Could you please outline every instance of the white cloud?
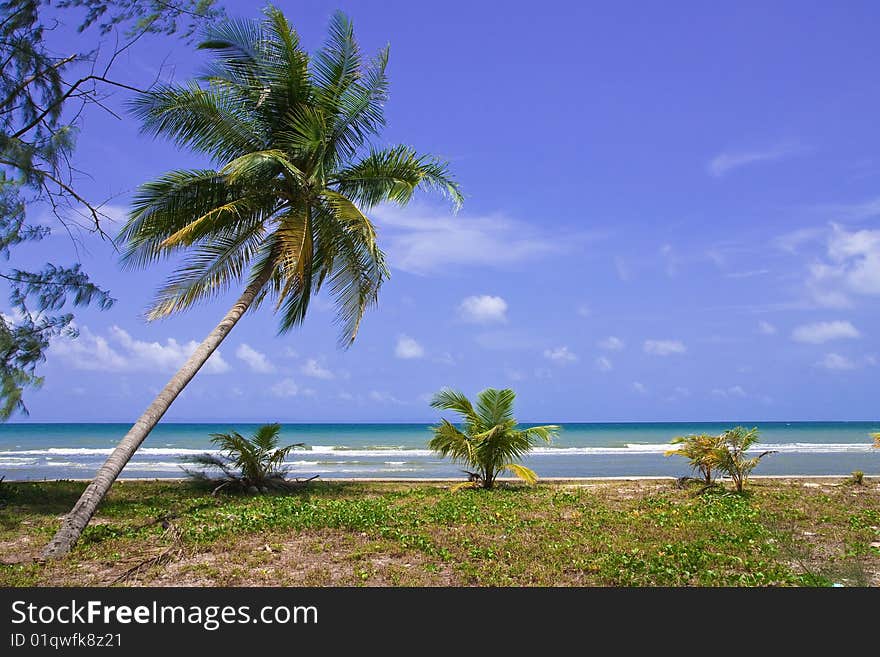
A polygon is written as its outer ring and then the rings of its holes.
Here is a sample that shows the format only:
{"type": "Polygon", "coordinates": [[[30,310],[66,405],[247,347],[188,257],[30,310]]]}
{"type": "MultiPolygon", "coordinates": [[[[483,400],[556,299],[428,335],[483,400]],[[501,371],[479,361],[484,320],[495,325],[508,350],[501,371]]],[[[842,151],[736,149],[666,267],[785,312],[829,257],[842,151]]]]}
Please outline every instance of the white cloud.
{"type": "Polygon", "coordinates": [[[501,214],[477,216],[454,215],[450,212],[426,207],[411,206],[405,209],[384,205],[374,209],[373,214],[383,234],[383,240],[390,264],[396,268],[413,273],[423,274],[454,269],[460,266],[506,267],[562,251],[566,241],[540,235],[532,224],[516,221],[501,214]]]}
{"type": "MultiPolygon", "coordinates": [[[[162,371],[172,371],[178,368],[189,358],[200,344],[193,340],[182,344],[169,337],[164,344],[133,339],[126,331],[117,326],[112,326],[110,330],[111,336],[115,341],[119,343],[126,354],[129,362],[129,369],[138,369],[162,371]]],[[[222,373],[227,371],[231,368],[223,359],[219,352],[215,352],[206,363],[203,368],[207,373],[222,373]]]]}
{"type": "Polygon", "coordinates": [[[632,272],[626,261],[621,256],[616,256],[614,259],[615,270],[620,280],[624,282],[631,280],[632,276],[632,272]]]}
{"type": "Polygon", "coordinates": [[[832,229],[827,242],[827,262],[814,262],[809,269],[808,287],[819,304],[834,307],[845,307],[850,304],[847,294],[863,295],[867,296],[880,295],[880,229],[870,230],[866,229],[850,232],[836,224],[832,224],[832,229]]]}
{"type": "Polygon", "coordinates": [[[725,278],[736,279],[741,279],[752,278],[757,276],[761,276],[770,273],[770,269],[760,269],[758,270],[751,270],[735,272],[729,272],[725,274],[725,278]]]}
{"type": "Polygon", "coordinates": [[[685,387],[677,386],[679,387],[675,387],[673,391],[675,395],[682,397],[686,397],[690,396],[690,390],[685,387]]]}
{"type": "Polygon", "coordinates": [[[297,351],[290,347],[285,347],[284,351],[283,352],[284,357],[289,358],[297,358],[299,355],[297,351]]]}
{"type": "Polygon", "coordinates": [[[66,361],[76,369],[100,371],[123,371],[127,368],[128,362],[126,358],[112,347],[106,338],[91,333],[87,327],[82,327],[77,339],[60,338],[52,342],[50,348],[50,353],[54,354],[66,361]]]}
{"type": "Polygon", "coordinates": [[[819,344],[838,339],[850,339],[859,338],[861,334],[849,321],[831,321],[829,322],[819,322],[797,326],[792,333],[792,337],[795,341],[814,344],[819,344]]]}
{"type": "Polygon", "coordinates": [[[857,366],[853,361],[846,357],[835,353],[827,353],[820,361],[816,363],[816,366],[821,367],[825,369],[838,371],[851,370],[856,368],[857,366]]]}
{"type": "Polygon", "coordinates": [[[777,333],[777,328],[772,324],[766,321],[760,321],[758,325],[758,330],[761,334],[768,335],[772,335],[777,333]]]}
{"type": "Polygon", "coordinates": [[[640,382],[632,382],[632,389],[638,393],[643,394],[647,394],[647,387],[640,382]]]}
{"type": "Polygon", "coordinates": [[[649,354],[663,356],[685,353],[686,349],[685,345],[680,341],[674,340],[653,340],[649,339],[644,341],[643,346],[643,350],[649,354]]]}
{"type": "Polygon", "coordinates": [[[719,153],[708,162],[707,169],[710,175],[717,178],[722,177],[730,171],[756,163],[778,160],[795,154],[804,150],[797,144],[782,144],[777,146],[761,150],[743,151],[731,151],[719,153]]]}
{"type": "Polygon", "coordinates": [[[508,304],[502,297],[487,295],[481,295],[477,296],[469,296],[463,299],[458,308],[459,316],[464,320],[473,323],[484,324],[507,321],[506,313],[508,308],[508,304]]]}
{"type": "Polygon", "coordinates": [[[791,254],[795,254],[801,246],[821,240],[826,233],[825,229],[818,227],[808,227],[794,230],[779,236],[774,241],[775,245],[780,249],[791,254]]]}
{"type": "Polygon", "coordinates": [[[611,351],[617,351],[622,350],[625,346],[624,341],[619,338],[615,336],[608,336],[608,337],[598,342],[598,346],[603,349],[611,351]]]}
{"type": "Polygon", "coordinates": [[[747,396],[746,393],[742,387],[738,385],[728,388],[728,394],[735,397],[743,397],[747,396]]]}
{"type": "Polygon", "coordinates": [[[567,346],[562,346],[551,349],[546,349],[544,352],[544,356],[548,359],[561,364],[573,362],[576,362],[578,359],[577,355],[571,352],[567,346]]]}
{"type": "Polygon", "coordinates": [[[432,361],[439,364],[448,365],[455,365],[457,361],[453,354],[449,352],[445,352],[433,358],[432,361]]]}
{"type": "Polygon", "coordinates": [[[582,304],[577,307],[576,311],[578,315],[585,318],[591,316],[592,314],[591,308],[587,304],[582,304]]]}
{"type": "Polygon", "coordinates": [[[264,354],[254,349],[245,343],[241,343],[235,353],[236,357],[246,363],[251,371],[259,373],[270,373],[275,371],[274,367],[268,360],[264,354]]]}
{"type": "Polygon", "coordinates": [[[403,334],[398,337],[395,349],[395,357],[403,359],[416,359],[424,357],[425,353],[424,349],[415,339],[403,334]]]}
{"type": "Polygon", "coordinates": [[[822,214],[823,216],[830,217],[836,220],[848,222],[858,222],[875,217],[880,216],[880,197],[861,202],[841,204],[822,204],[813,206],[814,210],[822,214]]]}
{"type": "MultiPolygon", "coordinates": [[[[132,338],[130,334],[116,325],[109,328],[109,338],[94,334],[86,327],[82,327],[78,339],[60,338],[52,342],[50,351],[80,370],[131,372],[138,371],[172,372],[179,368],[192,354],[199,345],[195,340],[181,344],[172,338],[168,338],[165,343],[143,341],[132,338]]],[[[213,374],[226,372],[231,368],[219,352],[215,351],[202,368],[206,373],[213,374]]]]}
{"type": "Polygon", "coordinates": [[[315,359],[308,359],[300,368],[300,372],[306,376],[327,380],[334,378],[334,374],[328,369],[324,367],[315,359]]]}
{"type": "Polygon", "coordinates": [[[735,385],[724,389],[718,388],[711,390],[711,395],[722,398],[743,398],[747,396],[747,394],[743,388],[739,385],[735,385]]]}
{"type": "Polygon", "coordinates": [[[289,378],[285,378],[272,386],[270,390],[273,395],[280,398],[287,398],[294,397],[303,392],[293,379],[289,378]]]}
{"type": "Polygon", "coordinates": [[[399,405],[405,403],[389,392],[376,390],[371,390],[368,395],[369,399],[374,402],[383,403],[395,404],[399,405]]]}
{"type": "Polygon", "coordinates": [[[601,371],[611,371],[613,368],[613,363],[608,358],[604,357],[598,357],[595,362],[597,369],[601,371]]]}
{"type": "Polygon", "coordinates": [[[662,245],[659,251],[664,264],[666,274],[670,277],[674,277],[678,271],[679,259],[674,253],[672,245],[667,243],[662,245]]]}

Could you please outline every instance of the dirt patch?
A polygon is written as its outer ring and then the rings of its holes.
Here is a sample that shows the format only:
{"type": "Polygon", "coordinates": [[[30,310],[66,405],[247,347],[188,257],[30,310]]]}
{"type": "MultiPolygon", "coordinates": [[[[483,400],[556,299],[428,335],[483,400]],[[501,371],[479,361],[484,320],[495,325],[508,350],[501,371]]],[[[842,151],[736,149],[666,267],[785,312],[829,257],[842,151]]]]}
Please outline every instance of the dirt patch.
{"type": "MultiPolygon", "coordinates": [[[[278,534],[236,539],[234,543],[218,543],[202,551],[188,551],[167,564],[155,567],[124,582],[129,585],[165,586],[455,586],[462,583],[448,564],[432,561],[419,552],[404,551],[386,542],[373,540],[362,534],[326,529],[294,534],[278,534]]],[[[110,580],[117,576],[117,568],[113,568],[103,576],[110,580]]]]}
{"type": "Polygon", "coordinates": [[[0,543],[0,564],[18,564],[31,562],[39,555],[42,544],[39,539],[28,535],[21,535],[11,540],[0,543]]]}

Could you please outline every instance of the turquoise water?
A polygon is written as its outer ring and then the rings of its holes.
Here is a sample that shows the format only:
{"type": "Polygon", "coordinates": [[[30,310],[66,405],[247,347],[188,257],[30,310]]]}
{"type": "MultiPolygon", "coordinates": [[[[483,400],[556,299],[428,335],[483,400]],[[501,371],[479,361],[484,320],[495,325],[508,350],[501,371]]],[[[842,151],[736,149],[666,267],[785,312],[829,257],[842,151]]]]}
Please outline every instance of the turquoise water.
{"type": "MultiPolygon", "coordinates": [[[[524,462],[544,477],[660,475],[679,476],[688,473],[684,459],[662,456],[672,436],[690,433],[717,433],[736,424],[759,427],[761,435],[760,449],[778,450],[762,461],[754,474],[847,474],[857,469],[871,475],[880,475],[880,450],[872,448],[870,433],[880,431],[879,422],[605,423],[568,423],[552,446],[537,448],[524,462]]],[[[284,424],[282,441],[307,443],[308,449],[291,452],[288,465],[292,476],[353,477],[458,477],[462,469],[432,454],[426,447],[431,432],[428,424],[284,424]]],[[[0,425],[0,476],[12,479],[90,478],[130,426],[126,424],[60,424],[11,423],[0,425]]],[[[181,477],[182,457],[211,450],[210,433],[237,430],[247,436],[257,424],[189,424],[167,423],[158,425],[123,472],[122,477],[181,477]]]]}

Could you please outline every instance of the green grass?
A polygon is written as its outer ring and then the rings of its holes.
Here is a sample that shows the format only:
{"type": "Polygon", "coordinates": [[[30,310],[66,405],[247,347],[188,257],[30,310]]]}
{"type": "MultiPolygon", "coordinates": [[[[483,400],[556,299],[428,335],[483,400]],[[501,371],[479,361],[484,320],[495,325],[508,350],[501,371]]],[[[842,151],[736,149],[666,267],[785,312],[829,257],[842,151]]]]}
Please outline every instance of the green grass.
{"type": "Polygon", "coordinates": [[[701,494],[676,488],[670,481],[598,482],[590,485],[554,483],[452,493],[437,484],[319,482],[300,491],[259,496],[209,495],[182,482],[119,482],[72,554],[63,560],[42,565],[32,559],[58,526],[59,516],[68,511],[85,484],[70,482],[6,484],[0,507],[0,551],[10,563],[0,564],[0,585],[155,585],[171,583],[205,585],[492,585],[727,586],[865,584],[880,582],[880,549],[870,546],[880,540],[880,487],[874,480],[856,488],[831,479],[807,486],[796,480],[755,480],[745,496],[718,489],[701,494]],[[125,572],[143,562],[145,567],[120,580],[125,572]]]}

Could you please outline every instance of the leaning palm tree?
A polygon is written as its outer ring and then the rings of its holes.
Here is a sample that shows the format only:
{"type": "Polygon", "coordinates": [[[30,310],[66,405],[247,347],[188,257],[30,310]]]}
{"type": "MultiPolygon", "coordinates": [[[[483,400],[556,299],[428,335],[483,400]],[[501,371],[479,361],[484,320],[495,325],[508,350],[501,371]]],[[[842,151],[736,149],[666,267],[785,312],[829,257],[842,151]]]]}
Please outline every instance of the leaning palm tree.
{"type": "Polygon", "coordinates": [[[433,397],[431,406],[440,410],[453,410],[461,416],[461,430],[444,418],[433,428],[434,436],[429,442],[429,448],[443,456],[476,469],[468,472],[470,481],[458,487],[470,486],[491,489],[499,473],[506,470],[530,483],[538,481],[534,471],[516,462],[532,449],[540,441],[547,443],[561,430],[557,425],[538,426],[520,429],[513,415],[514,390],[488,388],[478,394],[476,408],[464,394],[446,387],[433,397]]]}
{"type": "Polygon", "coordinates": [[[89,485],[43,553],[48,558],[68,553],[123,467],[182,390],[242,316],[268,298],[274,302],[282,334],[303,321],[312,297],[326,286],[337,304],[341,346],[352,343],[366,308],[376,303],[378,290],[388,274],[373,225],[363,212],[380,202],[406,203],[418,188],[436,189],[459,205],[462,197],[445,164],[403,145],[379,150],[370,143],[384,125],[383,105],[387,96],[387,47],[368,63],[364,63],[348,19],[338,12],[331,20],[329,37],[323,48],[311,59],[301,48],[297,35],[280,11],[269,7],[262,22],[229,22],[213,29],[199,48],[210,50],[212,62],[205,74],[189,84],[158,88],[135,99],[132,110],[142,120],[145,133],[164,136],[213,160],[214,168],[172,171],[138,189],[129,218],[120,235],[125,266],[142,267],[171,256],[182,257],[182,263],[158,294],[147,318],[162,318],[219,295],[242,281],[245,291],[128,432],[89,485]]]}

